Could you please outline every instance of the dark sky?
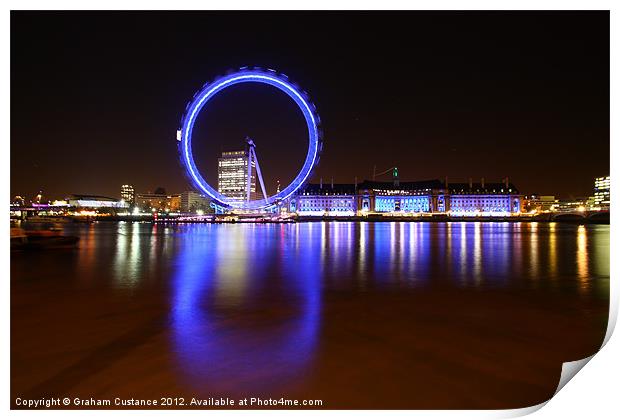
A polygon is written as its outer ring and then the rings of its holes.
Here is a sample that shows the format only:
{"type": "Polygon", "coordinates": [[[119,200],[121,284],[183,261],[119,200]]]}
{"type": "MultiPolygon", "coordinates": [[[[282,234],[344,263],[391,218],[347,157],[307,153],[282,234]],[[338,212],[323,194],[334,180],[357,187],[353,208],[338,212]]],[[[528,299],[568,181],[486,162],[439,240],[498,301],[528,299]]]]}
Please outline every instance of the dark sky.
{"type": "MultiPolygon", "coordinates": [[[[174,193],[190,188],[178,159],[175,134],[187,102],[206,81],[245,65],[278,69],[308,92],[323,122],[325,147],[313,180],[348,182],[371,177],[374,164],[380,171],[398,165],[402,181],[449,177],[451,181],[466,182],[469,177],[498,181],[507,175],[523,193],[554,194],[563,197],[591,195],[594,177],[609,174],[609,12],[40,12],[12,12],[11,17],[11,193],[32,196],[41,188],[47,198],[59,198],[73,192],[118,196],[121,183],[134,184],[140,193],[162,186],[174,193]]],[[[197,163],[208,181],[215,183],[217,153],[240,147],[246,134],[254,138],[269,192],[273,193],[276,178],[287,183],[300,167],[307,147],[306,130],[301,114],[287,96],[268,86],[243,84],[230,88],[214,99],[198,118],[194,140],[197,163]]]]}

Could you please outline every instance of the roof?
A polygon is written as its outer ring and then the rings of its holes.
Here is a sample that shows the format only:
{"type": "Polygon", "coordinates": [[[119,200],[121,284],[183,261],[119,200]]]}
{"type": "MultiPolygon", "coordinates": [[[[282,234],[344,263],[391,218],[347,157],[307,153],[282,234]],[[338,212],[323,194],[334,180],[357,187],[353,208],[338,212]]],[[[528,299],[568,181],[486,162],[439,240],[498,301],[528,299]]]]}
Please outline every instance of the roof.
{"type": "Polygon", "coordinates": [[[400,190],[408,190],[417,191],[431,189],[440,189],[444,188],[444,183],[437,179],[432,180],[414,181],[398,181],[398,185],[393,181],[372,181],[364,180],[362,183],[358,184],[358,189],[391,190],[397,189],[400,190]]]}
{"type": "Polygon", "coordinates": [[[484,189],[481,183],[472,183],[470,188],[470,183],[449,183],[449,191],[451,194],[468,193],[495,193],[506,192],[510,192],[519,193],[514,184],[508,182],[508,187],[506,187],[506,184],[502,182],[498,183],[490,183],[484,182],[484,189]]]}
{"type": "Polygon", "coordinates": [[[97,195],[85,194],[71,194],[69,198],[69,199],[74,200],[86,200],[105,201],[119,201],[117,200],[119,199],[110,197],[97,195]]]}
{"type": "MultiPolygon", "coordinates": [[[[445,183],[437,179],[432,180],[414,181],[399,181],[397,185],[392,181],[373,181],[365,180],[357,185],[357,189],[355,184],[333,184],[329,183],[317,184],[307,184],[300,192],[300,194],[315,195],[354,195],[360,190],[385,190],[414,191],[445,190],[445,183]]],[[[451,194],[486,194],[509,193],[519,193],[514,184],[509,183],[507,188],[505,182],[493,183],[484,182],[484,189],[481,183],[472,183],[470,189],[470,182],[465,183],[448,183],[448,192],[451,194]]]]}
{"type": "Polygon", "coordinates": [[[182,195],[180,194],[173,194],[167,193],[163,194],[151,193],[140,193],[136,194],[136,199],[165,199],[170,198],[179,197],[182,195]]]}
{"type": "Polygon", "coordinates": [[[300,194],[315,195],[355,195],[356,193],[355,184],[334,184],[326,183],[321,184],[308,184],[301,190],[300,194]]]}

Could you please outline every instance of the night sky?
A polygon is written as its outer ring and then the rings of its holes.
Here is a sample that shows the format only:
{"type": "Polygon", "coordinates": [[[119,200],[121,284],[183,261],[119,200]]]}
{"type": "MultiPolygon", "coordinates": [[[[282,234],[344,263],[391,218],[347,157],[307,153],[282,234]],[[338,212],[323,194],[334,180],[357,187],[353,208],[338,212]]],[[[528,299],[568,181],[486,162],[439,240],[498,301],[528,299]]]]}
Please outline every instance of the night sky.
{"type": "MultiPolygon", "coordinates": [[[[592,195],[593,177],[609,175],[609,12],[160,12],[12,12],[11,17],[11,193],[33,197],[40,188],[48,199],[79,193],[119,196],[121,183],[134,184],[138,192],[154,191],[160,185],[173,194],[190,189],[179,161],[175,136],[186,104],[205,82],[245,65],[278,69],[307,91],[323,122],[325,147],[313,181],[350,183],[372,178],[373,164],[380,171],[397,165],[402,180],[444,179],[457,182],[484,177],[488,183],[507,176],[524,193],[551,194],[566,198],[592,195]]],[[[269,194],[275,193],[275,181],[289,182],[301,165],[307,149],[306,127],[300,112],[286,95],[268,86],[243,84],[233,87],[212,100],[197,121],[194,140],[197,165],[215,188],[217,154],[242,147],[246,134],[254,138],[269,194]]]]}

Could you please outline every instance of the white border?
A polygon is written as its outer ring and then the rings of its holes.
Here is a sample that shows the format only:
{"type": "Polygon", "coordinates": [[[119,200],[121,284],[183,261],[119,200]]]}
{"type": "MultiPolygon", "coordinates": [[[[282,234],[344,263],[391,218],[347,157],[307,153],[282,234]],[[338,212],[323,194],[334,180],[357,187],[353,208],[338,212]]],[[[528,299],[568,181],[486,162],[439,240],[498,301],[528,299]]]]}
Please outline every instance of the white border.
{"type": "MultiPolygon", "coordinates": [[[[611,10],[611,130],[611,161],[618,161],[618,109],[616,102],[619,93],[617,80],[618,62],[618,6],[612,1],[483,1],[443,1],[431,2],[382,0],[381,2],[364,0],[352,1],[322,0],[293,2],[281,0],[262,1],[240,0],[224,2],[212,2],[195,0],[149,1],[116,0],[83,2],[66,0],[53,2],[39,0],[35,1],[8,1],[3,18],[1,46],[4,62],[1,68],[5,85],[2,117],[5,151],[10,151],[10,130],[9,123],[10,101],[10,66],[9,61],[10,9],[30,10],[45,9],[105,9],[188,10],[211,9],[215,10],[276,9],[358,9],[475,10],[611,10]]],[[[569,382],[544,408],[533,415],[537,418],[581,418],[588,417],[598,419],[616,418],[618,414],[618,385],[620,345],[616,336],[609,339],[609,329],[606,345],[579,374],[577,379],[569,382]]],[[[501,411],[380,411],[297,411],[293,413],[285,411],[199,411],[183,412],[183,416],[199,418],[227,418],[252,414],[252,418],[288,418],[292,415],[301,418],[329,417],[368,418],[386,417],[395,418],[500,418],[525,414],[536,407],[528,409],[501,411]]],[[[7,275],[4,279],[4,315],[3,330],[5,338],[9,337],[10,293],[8,240],[2,242],[2,268],[7,275]]],[[[86,415],[93,418],[107,418],[111,415],[127,418],[160,418],[181,414],[164,411],[131,411],[121,412],[89,411],[86,415]]],[[[11,411],[10,415],[16,418],[44,417],[59,418],[83,418],[85,412],[37,411],[11,411]]],[[[619,288],[613,283],[618,277],[618,265],[616,259],[611,258],[611,294],[610,327],[615,323],[618,314],[619,288]]],[[[9,345],[2,346],[4,380],[2,384],[2,393],[5,397],[5,410],[9,408],[9,345]]],[[[0,153],[0,167],[4,174],[3,190],[5,199],[9,197],[10,153],[0,153]]],[[[610,248],[613,256],[617,246],[616,231],[617,219],[614,212],[612,216],[610,248]]],[[[620,200],[616,194],[612,198],[613,207],[618,208],[620,200]]],[[[616,180],[618,174],[612,165],[611,177],[616,180]]],[[[8,223],[5,227],[5,239],[8,235],[8,223]]]]}

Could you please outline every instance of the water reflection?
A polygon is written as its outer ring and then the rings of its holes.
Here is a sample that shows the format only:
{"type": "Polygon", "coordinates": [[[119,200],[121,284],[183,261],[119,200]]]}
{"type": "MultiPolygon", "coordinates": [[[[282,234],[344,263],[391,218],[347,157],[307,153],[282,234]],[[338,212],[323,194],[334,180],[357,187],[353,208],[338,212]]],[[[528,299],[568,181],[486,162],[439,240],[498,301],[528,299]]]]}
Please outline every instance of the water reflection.
{"type": "MultiPolygon", "coordinates": [[[[482,236],[482,231],[481,233],[482,226],[480,222],[474,222],[474,245],[473,258],[474,276],[476,285],[480,285],[482,281],[482,254],[481,250],[482,236]]],[[[490,231],[490,225],[489,228],[490,231]]]]}
{"type": "Polygon", "coordinates": [[[362,281],[366,278],[367,265],[366,261],[367,261],[368,234],[369,228],[369,223],[365,222],[361,222],[359,226],[359,249],[358,254],[359,256],[357,260],[358,266],[358,278],[362,280],[359,284],[361,288],[365,288],[366,282],[362,281]]]}
{"type": "Polygon", "coordinates": [[[154,225],[147,223],[66,224],[67,233],[81,236],[79,249],[36,253],[11,253],[12,369],[17,393],[38,398],[46,388],[62,394],[78,388],[98,398],[141,389],[140,398],[150,393],[204,397],[242,396],[321,398],[347,408],[345,401],[403,401],[415,394],[421,399],[446,392],[424,393],[429,384],[446,383],[446,366],[456,366],[451,394],[475,401],[481,393],[461,395],[460,390],[471,388],[471,377],[485,382],[489,395],[506,385],[505,378],[520,378],[515,386],[493,395],[520,394],[524,389],[543,388],[541,372],[555,372],[561,361],[578,359],[600,345],[609,303],[609,226],[538,223],[462,223],[301,223],[288,225],[154,225]],[[31,331],[44,317],[46,327],[31,331]]]}
{"type": "MultiPolygon", "coordinates": [[[[243,229],[237,229],[234,225],[232,229],[224,230],[217,230],[213,235],[214,242],[208,246],[213,247],[216,273],[214,274],[215,292],[216,298],[229,305],[238,305],[243,303],[244,296],[247,291],[249,278],[247,271],[250,267],[251,263],[249,253],[256,248],[253,242],[255,235],[248,235],[243,229]]],[[[208,225],[207,229],[211,231],[212,226],[208,225]]]]}
{"type": "Polygon", "coordinates": [[[452,232],[452,222],[447,222],[446,239],[446,264],[450,264],[452,260],[452,239],[453,241],[452,232]]]}
{"type": "Polygon", "coordinates": [[[460,223],[460,257],[459,264],[461,269],[460,272],[461,282],[466,279],[467,271],[467,233],[466,231],[467,227],[466,223],[460,223]]]}
{"type": "Polygon", "coordinates": [[[588,261],[587,238],[587,232],[585,226],[581,225],[578,229],[577,236],[577,253],[576,257],[577,267],[577,272],[581,285],[580,291],[586,288],[589,281],[588,270],[588,261]]]}
{"type": "MultiPolygon", "coordinates": [[[[173,236],[173,228],[160,226],[156,224],[119,222],[114,229],[115,242],[112,246],[115,250],[112,266],[115,280],[118,287],[132,289],[149,279],[154,279],[158,277],[159,262],[165,261],[171,251],[169,238],[173,236]]],[[[104,238],[109,239],[100,233],[87,236],[87,241],[92,241],[100,235],[104,238]]],[[[107,243],[102,243],[100,248],[106,249],[107,243]]],[[[90,227],[94,229],[95,224],[90,227]]]]}
{"type": "Polygon", "coordinates": [[[549,273],[551,280],[555,280],[557,276],[558,268],[557,238],[556,229],[556,223],[549,223],[549,263],[548,265],[549,269],[549,273]]]}
{"type": "Polygon", "coordinates": [[[509,268],[514,273],[512,274],[518,277],[521,277],[523,272],[523,246],[522,242],[523,232],[523,222],[518,222],[511,225],[512,235],[508,235],[511,241],[511,250],[510,250],[512,261],[509,268]]]}
{"type": "Polygon", "coordinates": [[[409,234],[408,252],[409,268],[408,273],[409,284],[414,283],[415,279],[415,269],[418,265],[418,254],[419,250],[418,245],[419,244],[418,237],[418,232],[419,224],[415,223],[409,223],[409,234]]]}
{"type": "Polygon", "coordinates": [[[362,290],[381,288],[453,286],[477,288],[495,288],[519,284],[525,287],[589,290],[604,285],[609,275],[609,226],[594,225],[586,226],[552,223],[508,223],[460,222],[441,223],[401,222],[386,223],[323,222],[286,225],[230,225],[168,226],[136,223],[78,226],[81,239],[76,255],[76,267],[83,281],[88,281],[97,272],[105,273],[115,287],[133,290],[145,287],[151,281],[157,282],[187,252],[201,252],[193,257],[201,261],[207,258],[215,270],[210,276],[212,297],[219,307],[235,307],[254,302],[259,295],[288,285],[288,280],[282,278],[285,265],[303,258],[314,257],[313,273],[319,271],[320,283],[327,288],[362,290]],[[185,248],[195,235],[209,239],[198,250],[185,248]]]}
{"type": "Polygon", "coordinates": [[[11,254],[11,358],[15,396],[37,398],[50,390],[61,395],[79,389],[95,398],[122,397],[153,398],[150,394],[192,397],[267,397],[322,398],[335,408],[357,408],[354,403],[398,407],[415,396],[424,404],[459,395],[465,405],[470,401],[498,403],[500,396],[554,390],[558,379],[552,374],[547,388],[543,373],[556,372],[562,361],[581,358],[600,347],[609,303],[609,226],[517,223],[325,223],[280,225],[181,225],[138,223],[66,224],[67,233],[81,236],[79,249],[11,254]],[[452,383],[450,390],[430,390],[429,385],[452,383]],[[44,318],[46,327],[33,330],[44,318]]]}
{"type": "MultiPolygon", "coordinates": [[[[314,236],[308,236],[310,246],[302,252],[297,252],[300,242],[286,240],[299,234],[297,226],[263,226],[252,229],[241,226],[211,227],[197,226],[188,230],[181,240],[177,258],[172,309],[173,346],[181,369],[194,386],[218,384],[218,389],[233,393],[245,391],[269,392],[267,381],[282,380],[289,376],[298,374],[306,368],[313,354],[320,320],[321,288],[321,270],[317,270],[321,261],[323,248],[313,243],[314,236]],[[271,284],[261,284],[263,273],[271,272],[258,259],[268,264],[261,249],[274,250],[272,240],[284,237],[278,256],[278,277],[286,283],[274,291],[271,284]],[[260,283],[249,288],[249,281],[260,283]],[[252,300],[246,293],[253,289],[252,300]],[[269,289],[269,293],[263,293],[260,289],[269,289]]],[[[321,241],[323,245],[325,231],[321,230],[321,241]]]]}
{"type": "Polygon", "coordinates": [[[530,240],[529,247],[530,249],[529,260],[530,258],[529,265],[531,272],[531,276],[536,279],[539,273],[539,263],[538,256],[539,258],[538,237],[538,222],[533,222],[529,224],[530,230],[529,234],[530,240]]]}
{"type": "Polygon", "coordinates": [[[457,222],[443,223],[400,222],[382,223],[323,222],[286,225],[191,225],[177,227],[124,223],[113,225],[80,227],[81,244],[76,257],[81,281],[96,281],[93,272],[102,273],[110,287],[134,292],[161,284],[170,289],[170,345],[183,380],[197,387],[218,383],[219,390],[267,392],[266,388],[285,383],[287,378],[311,371],[319,349],[323,302],[326,295],[335,292],[371,294],[384,289],[414,292],[420,288],[499,289],[509,291],[527,288],[585,295],[607,296],[609,284],[609,227],[562,224],[457,222]]]}

